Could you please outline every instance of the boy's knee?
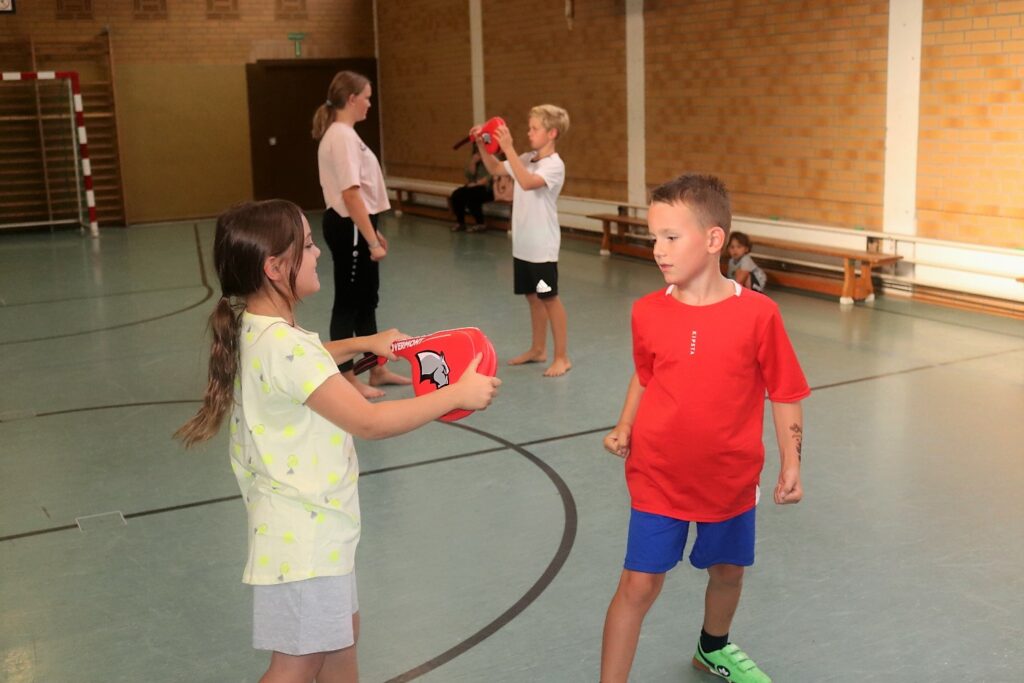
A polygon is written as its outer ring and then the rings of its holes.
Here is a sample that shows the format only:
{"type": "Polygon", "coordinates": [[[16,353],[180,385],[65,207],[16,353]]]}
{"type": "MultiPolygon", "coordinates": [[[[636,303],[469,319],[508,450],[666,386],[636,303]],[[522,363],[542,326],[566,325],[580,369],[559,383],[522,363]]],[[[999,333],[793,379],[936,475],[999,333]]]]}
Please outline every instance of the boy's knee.
{"type": "Polygon", "coordinates": [[[323,668],[327,658],[327,653],[319,653],[310,659],[304,673],[308,680],[315,680],[318,675],[323,668]]]}
{"type": "Polygon", "coordinates": [[[280,675],[293,677],[304,680],[313,680],[322,668],[326,657],[326,653],[314,653],[296,656],[275,652],[271,660],[270,670],[280,675]]]}
{"type": "Polygon", "coordinates": [[[623,574],[620,584],[619,591],[623,598],[629,603],[635,605],[649,605],[657,598],[664,581],[664,574],[653,574],[626,570],[623,574]]]}
{"type": "Polygon", "coordinates": [[[742,566],[727,564],[720,564],[709,567],[708,571],[711,579],[717,583],[733,586],[741,586],[745,568],[742,566]]]}

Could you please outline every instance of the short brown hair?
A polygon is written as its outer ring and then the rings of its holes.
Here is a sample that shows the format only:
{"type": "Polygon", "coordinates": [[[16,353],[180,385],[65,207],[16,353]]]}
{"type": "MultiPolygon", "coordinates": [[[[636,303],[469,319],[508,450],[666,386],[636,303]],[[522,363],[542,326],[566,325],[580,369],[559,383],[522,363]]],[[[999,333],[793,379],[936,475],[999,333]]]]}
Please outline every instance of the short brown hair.
{"type": "Polygon", "coordinates": [[[569,115],[565,109],[551,104],[541,104],[530,109],[529,117],[537,117],[540,121],[542,126],[547,130],[555,129],[558,133],[557,139],[561,139],[569,130],[569,115]]]}
{"type": "Polygon", "coordinates": [[[687,206],[695,215],[701,227],[705,229],[716,226],[721,227],[725,233],[725,244],[728,244],[731,221],[731,205],[727,188],[721,180],[714,175],[684,174],[659,186],[652,191],[651,198],[652,203],[676,204],[681,203],[687,206]]]}

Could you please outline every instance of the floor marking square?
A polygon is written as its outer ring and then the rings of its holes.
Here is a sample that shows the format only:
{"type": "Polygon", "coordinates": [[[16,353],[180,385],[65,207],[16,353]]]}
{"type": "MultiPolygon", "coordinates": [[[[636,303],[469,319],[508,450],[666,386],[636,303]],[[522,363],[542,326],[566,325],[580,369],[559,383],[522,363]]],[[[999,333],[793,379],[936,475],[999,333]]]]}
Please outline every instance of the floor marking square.
{"type": "Polygon", "coordinates": [[[126,526],[127,522],[121,511],[111,511],[86,516],[76,517],[75,521],[81,532],[86,532],[101,531],[126,526]]]}

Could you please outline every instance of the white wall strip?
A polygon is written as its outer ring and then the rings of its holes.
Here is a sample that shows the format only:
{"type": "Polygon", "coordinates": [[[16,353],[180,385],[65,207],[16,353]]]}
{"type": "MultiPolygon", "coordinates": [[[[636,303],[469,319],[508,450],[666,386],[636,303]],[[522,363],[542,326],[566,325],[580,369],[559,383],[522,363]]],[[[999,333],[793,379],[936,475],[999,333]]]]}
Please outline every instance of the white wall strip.
{"type": "Polygon", "coordinates": [[[482,122],[487,118],[486,111],[482,13],[481,0],[469,0],[469,24],[470,34],[471,70],[473,120],[474,124],[482,122]]]}
{"type": "Polygon", "coordinates": [[[889,4],[888,71],[887,82],[883,212],[883,228],[885,232],[914,235],[917,231],[916,201],[920,94],[922,32],[923,28],[923,0],[893,0],[889,4]]]}
{"type": "Polygon", "coordinates": [[[632,204],[643,204],[647,202],[646,169],[645,75],[644,0],[626,0],[626,22],[625,29],[626,51],[626,73],[628,202],[632,204]]]}

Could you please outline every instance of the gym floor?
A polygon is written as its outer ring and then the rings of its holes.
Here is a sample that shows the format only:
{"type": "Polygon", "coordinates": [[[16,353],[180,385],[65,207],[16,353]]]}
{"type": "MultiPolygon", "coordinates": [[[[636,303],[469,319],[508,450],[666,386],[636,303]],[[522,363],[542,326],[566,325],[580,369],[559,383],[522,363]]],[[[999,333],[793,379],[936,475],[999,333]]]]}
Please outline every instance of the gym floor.
{"type": "MultiPolygon", "coordinates": [[[[257,682],[268,656],[250,649],[250,592],[240,581],[246,542],[246,516],[228,462],[225,435],[187,453],[169,435],[196,410],[206,374],[205,322],[218,289],[211,268],[212,220],[105,230],[97,241],[69,232],[4,234],[0,240],[0,678],[10,683],[257,682]]],[[[805,403],[804,503],[781,508],[764,499],[759,509],[757,563],[749,572],[731,636],[779,683],[1020,681],[1024,614],[1024,323],[888,298],[843,311],[835,300],[778,290],[768,292],[779,304],[814,393],[805,403]]],[[[571,373],[546,380],[539,365],[500,369],[503,388],[493,407],[456,424],[433,423],[405,437],[359,444],[364,529],[357,564],[363,630],[359,646],[362,681],[489,682],[597,681],[603,616],[621,570],[629,509],[620,460],[602,451],[601,439],[618,415],[631,371],[629,313],[632,300],[661,286],[661,275],[649,262],[600,257],[594,244],[565,240],[560,264],[561,294],[569,315],[571,373]]],[[[483,328],[504,360],[529,345],[528,307],[511,293],[510,243],[503,233],[451,234],[443,223],[405,216],[382,221],[393,248],[382,268],[381,325],[414,334],[467,325],[483,328]]],[[[684,564],[674,570],[644,626],[632,679],[644,683],[718,681],[689,667],[701,620],[705,575],[684,564]]],[[[332,296],[330,255],[325,248],[319,268],[324,289],[299,307],[298,322],[326,338],[332,296]]],[[[777,451],[769,417],[766,421],[766,488],[777,476],[777,451]]],[[[388,398],[412,395],[407,388],[391,389],[388,398]]]]}

